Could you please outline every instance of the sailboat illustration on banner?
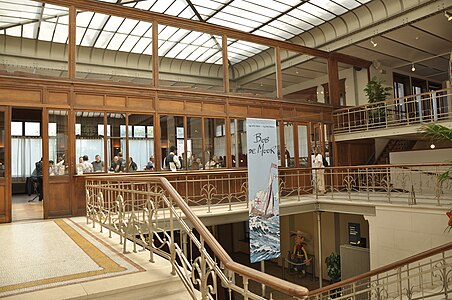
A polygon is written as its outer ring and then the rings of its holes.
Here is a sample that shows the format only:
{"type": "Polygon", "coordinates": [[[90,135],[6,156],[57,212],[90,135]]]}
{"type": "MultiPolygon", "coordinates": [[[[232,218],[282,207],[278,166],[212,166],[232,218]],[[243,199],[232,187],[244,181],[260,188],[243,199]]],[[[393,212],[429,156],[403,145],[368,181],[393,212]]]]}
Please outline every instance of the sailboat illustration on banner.
{"type": "Polygon", "coordinates": [[[268,183],[264,190],[260,190],[256,192],[255,196],[252,202],[251,208],[250,215],[259,216],[265,218],[269,218],[278,215],[278,209],[276,203],[278,200],[278,194],[273,189],[273,184],[274,180],[278,178],[277,167],[276,163],[272,163],[269,171],[268,178],[268,183]]]}

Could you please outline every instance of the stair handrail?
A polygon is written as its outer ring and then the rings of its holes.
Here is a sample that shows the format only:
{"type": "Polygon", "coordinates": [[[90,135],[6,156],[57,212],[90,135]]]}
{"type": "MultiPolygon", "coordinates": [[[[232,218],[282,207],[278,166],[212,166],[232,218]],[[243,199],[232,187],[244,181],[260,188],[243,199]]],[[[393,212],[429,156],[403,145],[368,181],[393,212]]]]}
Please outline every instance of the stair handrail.
{"type": "MultiPolygon", "coordinates": [[[[150,182],[155,183],[156,181],[160,183],[168,193],[171,199],[184,214],[186,218],[199,234],[205,242],[214,253],[218,259],[222,262],[226,269],[230,270],[237,274],[260,283],[291,296],[296,297],[295,299],[304,299],[308,296],[309,290],[302,286],[292,283],[271,275],[262,272],[241,264],[234,261],[210,232],[202,222],[193,212],[189,206],[180,195],[169,181],[163,177],[158,177],[146,178],[135,176],[127,176],[126,182],[150,182]]],[[[109,176],[105,178],[105,181],[112,181],[116,180],[121,181],[125,180],[125,176],[120,176],[109,176]]],[[[91,180],[95,181],[102,180],[99,176],[86,176],[85,180],[91,180]]]]}
{"type": "Polygon", "coordinates": [[[309,292],[309,297],[313,297],[320,294],[333,290],[338,289],[344,286],[355,283],[364,279],[379,275],[379,274],[400,268],[411,263],[419,261],[428,257],[448,251],[452,249],[452,242],[450,242],[431,249],[427,250],[404,259],[397,261],[362,274],[349,278],[327,286],[309,292]]]}

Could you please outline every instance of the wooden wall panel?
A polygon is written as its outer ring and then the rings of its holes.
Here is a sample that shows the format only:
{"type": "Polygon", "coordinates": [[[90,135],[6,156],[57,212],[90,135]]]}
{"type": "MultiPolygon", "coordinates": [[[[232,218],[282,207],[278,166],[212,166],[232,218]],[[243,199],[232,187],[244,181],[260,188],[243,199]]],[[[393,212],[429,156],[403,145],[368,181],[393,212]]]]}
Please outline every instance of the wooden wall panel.
{"type": "Polygon", "coordinates": [[[105,103],[105,106],[110,107],[119,107],[123,108],[126,107],[126,97],[124,96],[109,96],[107,95],[105,103]]]}
{"type": "Polygon", "coordinates": [[[183,101],[169,100],[165,100],[159,99],[159,110],[163,112],[175,112],[182,113],[184,110],[185,109],[183,101]]]}
{"type": "Polygon", "coordinates": [[[216,114],[225,115],[225,106],[224,104],[220,104],[204,103],[203,107],[203,111],[208,114],[216,114]]]}
{"type": "Polygon", "coordinates": [[[247,108],[246,106],[234,105],[230,105],[229,108],[229,112],[231,116],[240,117],[246,117],[247,115],[247,108]]]}
{"type": "Polygon", "coordinates": [[[49,181],[49,188],[46,190],[44,190],[44,201],[47,201],[46,206],[47,204],[48,216],[51,217],[67,216],[71,215],[71,182],[70,182],[64,178],[50,178],[49,181]]]}
{"type": "Polygon", "coordinates": [[[262,115],[262,108],[260,107],[253,106],[249,106],[248,109],[248,114],[253,117],[261,117],[262,115]]]}
{"type": "Polygon", "coordinates": [[[49,92],[47,102],[49,104],[64,105],[68,105],[69,103],[69,97],[68,93],[64,92],[49,92]]]}
{"type": "Polygon", "coordinates": [[[128,97],[127,102],[127,107],[131,109],[139,109],[145,111],[155,111],[155,103],[154,98],[144,98],[128,97]]]}
{"type": "Polygon", "coordinates": [[[264,108],[266,107],[262,108],[262,116],[265,118],[274,119],[278,119],[279,117],[279,109],[277,108],[264,108]]]}
{"type": "Polygon", "coordinates": [[[92,107],[103,108],[104,106],[104,97],[103,95],[85,94],[76,94],[75,97],[75,105],[77,106],[88,107],[92,107]]]}
{"type": "Polygon", "coordinates": [[[42,95],[41,91],[37,90],[30,90],[6,88],[0,88],[0,101],[5,102],[12,102],[15,104],[23,103],[27,103],[40,104],[41,102],[41,95],[42,95]]]}
{"type": "Polygon", "coordinates": [[[7,222],[8,222],[6,214],[7,214],[6,209],[7,211],[7,201],[8,197],[6,197],[5,192],[5,186],[3,181],[1,185],[0,183],[0,223],[7,222]]]}
{"type": "Polygon", "coordinates": [[[185,110],[187,113],[191,113],[200,114],[202,111],[202,103],[200,102],[186,102],[185,105],[185,110]]]}

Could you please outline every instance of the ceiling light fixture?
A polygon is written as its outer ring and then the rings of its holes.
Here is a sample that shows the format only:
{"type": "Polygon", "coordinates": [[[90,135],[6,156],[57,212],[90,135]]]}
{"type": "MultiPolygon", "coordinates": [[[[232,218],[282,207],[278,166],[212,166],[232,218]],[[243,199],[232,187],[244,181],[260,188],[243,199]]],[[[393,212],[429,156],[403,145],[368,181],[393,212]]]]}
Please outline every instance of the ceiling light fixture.
{"type": "Polygon", "coordinates": [[[412,63],[411,71],[413,72],[417,71],[416,70],[414,63],[412,63]]]}
{"type": "Polygon", "coordinates": [[[446,11],[445,12],[445,17],[446,17],[448,21],[452,21],[452,15],[450,14],[446,11]]]}
{"type": "Polygon", "coordinates": [[[377,47],[378,43],[373,41],[373,38],[371,38],[371,41],[370,41],[373,46],[373,47],[377,47]]]}

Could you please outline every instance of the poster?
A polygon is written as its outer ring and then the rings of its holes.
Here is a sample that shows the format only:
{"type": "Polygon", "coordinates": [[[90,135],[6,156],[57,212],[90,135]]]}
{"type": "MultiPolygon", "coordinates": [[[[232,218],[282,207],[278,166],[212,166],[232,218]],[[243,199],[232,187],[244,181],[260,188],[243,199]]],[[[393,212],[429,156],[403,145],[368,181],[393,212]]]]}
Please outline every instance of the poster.
{"type": "Polygon", "coordinates": [[[276,120],[254,119],[246,119],[248,175],[249,223],[250,245],[250,257],[251,263],[259,262],[265,260],[276,258],[280,256],[280,230],[279,207],[278,174],[278,151],[276,120]]]}

